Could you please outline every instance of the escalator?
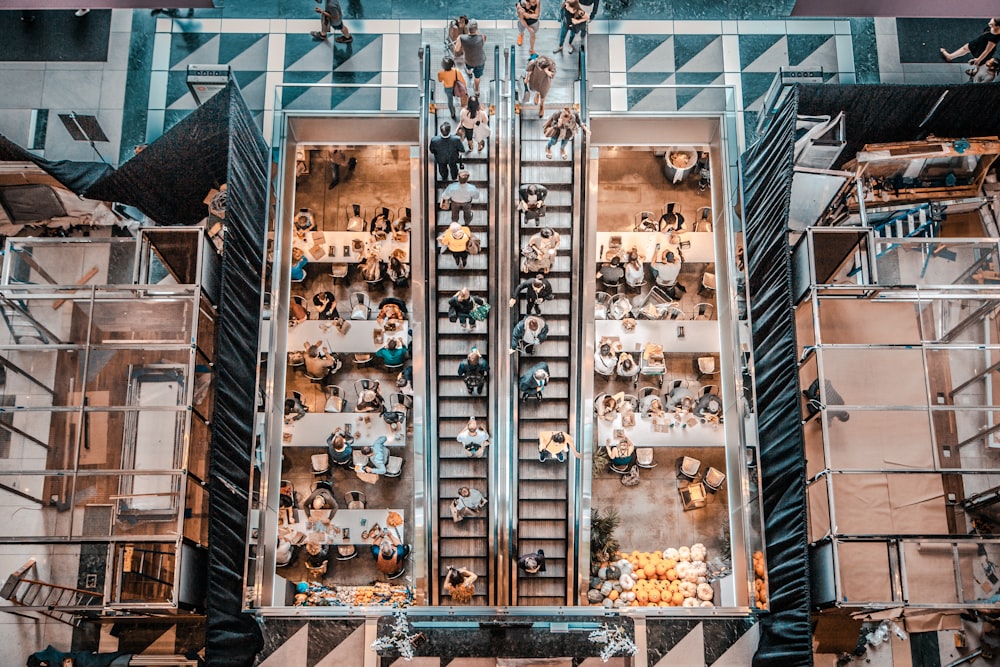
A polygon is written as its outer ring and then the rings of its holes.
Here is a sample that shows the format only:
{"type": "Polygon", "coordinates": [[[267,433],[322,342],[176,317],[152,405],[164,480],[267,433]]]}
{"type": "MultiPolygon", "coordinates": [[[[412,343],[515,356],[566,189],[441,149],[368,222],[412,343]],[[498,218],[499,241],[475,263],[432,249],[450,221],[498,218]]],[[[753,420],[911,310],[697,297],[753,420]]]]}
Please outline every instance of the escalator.
{"type": "MultiPolygon", "coordinates": [[[[514,557],[543,549],[546,570],[532,574],[513,570],[510,604],[522,606],[573,605],[576,573],[575,541],[577,481],[582,465],[569,451],[564,462],[539,459],[539,438],[541,433],[563,431],[577,441],[576,410],[578,379],[576,340],[580,316],[576,275],[580,272],[579,241],[573,237],[580,232],[582,138],[573,139],[570,160],[559,160],[558,143],[550,160],[544,156],[547,142],[542,130],[547,118],[564,106],[574,104],[577,71],[575,59],[561,58],[546,104],[544,117],[539,117],[538,106],[525,94],[520,80],[527,64],[527,50],[510,49],[511,97],[519,101],[519,113],[512,124],[512,201],[513,219],[511,243],[515,256],[541,228],[549,227],[561,236],[557,254],[545,278],[551,283],[553,297],[541,304],[541,315],[550,330],[547,339],[536,346],[533,354],[514,353],[511,357],[511,379],[514,383],[540,361],[547,363],[551,375],[541,400],[525,399],[514,393],[512,440],[517,453],[510,473],[517,503],[512,520],[514,535],[511,541],[514,557]],[[516,207],[520,184],[541,184],[547,188],[546,215],[537,222],[526,220],[516,207]]],[[[522,259],[510,261],[511,287],[536,275],[534,271],[522,272],[522,259]]],[[[513,325],[527,314],[527,305],[522,295],[509,318],[513,325]]],[[[548,52],[540,35],[539,52],[548,52]]]]}
{"type": "MultiPolygon", "coordinates": [[[[490,446],[482,458],[470,457],[456,438],[473,416],[492,433],[491,382],[487,381],[482,394],[470,394],[464,381],[458,374],[458,366],[475,346],[492,367],[495,362],[490,353],[496,343],[491,337],[490,318],[469,331],[449,319],[449,300],[461,288],[468,288],[474,296],[492,300],[491,287],[495,282],[496,258],[492,256],[490,230],[494,228],[495,207],[491,205],[495,190],[497,134],[494,130],[483,151],[467,153],[464,162],[473,183],[480,191],[479,201],[473,204],[473,219],[469,227],[481,244],[481,253],[468,256],[467,267],[459,268],[451,254],[443,254],[436,240],[451,224],[451,212],[442,210],[436,205],[448,183],[439,181],[432,157],[426,162],[428,189],[434,196],[428,204],[428,238],[433,240],[428,259],[428,304],[435,312],[429,314],[429,376],[431,419],[437,430],[431,433],[429,498],[437,499],[428,522],[432,533],[430,582],[431,598],[435,604],[448,605],[454,602],[442,589],[443,578],[449,567],[465,568],[479,575],[471,605],[493,605],[493,546],[489,537],[495,521],[491,503],[459,522],[452,520],[451,505],[462,486],[479,491],[488,498],[492,495],[490,480],[490,457],[496,455],[496,446],[490,446]]],[[[442,86],[431,78],[430,57],[426,57],[425,85],[433,112],[427,120],[427,137],[435,135],[441,123],[447,120],[457,132],[457,123],[451,121],[442,86]]],[[[497,78],[490,85],[487,74],[481,84],[482,107],[489,110],[497,96],[497,78]]],[[[494,60],[498,61],[499,49],[495,47],[494,60]]]]}

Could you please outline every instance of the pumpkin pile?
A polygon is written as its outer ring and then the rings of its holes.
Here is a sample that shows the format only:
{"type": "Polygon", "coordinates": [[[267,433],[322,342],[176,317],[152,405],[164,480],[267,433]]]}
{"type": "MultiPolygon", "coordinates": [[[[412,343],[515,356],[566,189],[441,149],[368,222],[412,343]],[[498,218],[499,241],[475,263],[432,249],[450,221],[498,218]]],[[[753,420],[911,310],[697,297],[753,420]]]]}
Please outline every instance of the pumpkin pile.
{"type": "Polygon", "coordinates": [[[393,586],[385,582],[381,582],[365,586],[327,586],[320,584],[303,582],[298,584],[295,599],[295,606],[353,606],[386,605],[397,607],[411,606],[414,601],[413,590],[406,586],[393,586]]]}
{"type": "Polygon", "coordinates": [[[754,574],[754,593],[757,606],[767,609],[768,601],[767,577],[763,553],[760,551],[755,551],[752,557],[752,562],[754,574]]]}
{"type": "Polygon", "coordinates": [[[708,582],[707,551],[703,544],[697,543],[689,547],[669,548],[663,551],[620,553],[617,561],[601,564],[592,578],[587,596],[588,602],[609,608],[634,607],[713,607],[714,589],[708,582]]]}

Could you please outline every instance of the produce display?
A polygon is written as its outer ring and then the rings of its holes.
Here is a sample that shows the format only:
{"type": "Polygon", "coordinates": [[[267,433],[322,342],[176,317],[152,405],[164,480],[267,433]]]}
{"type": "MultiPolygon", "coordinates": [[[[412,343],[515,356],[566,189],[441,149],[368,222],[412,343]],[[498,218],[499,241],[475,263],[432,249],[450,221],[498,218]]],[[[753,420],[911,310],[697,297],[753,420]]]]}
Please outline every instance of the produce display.
{"type": "Polygon", "coordinates": [[[707,550],[702,543],[651,552],[633,551],[629,553],[620,552],[618,561],[601,563],[591,580],[587,598],[591,604],[617,608],[629,606],[660,607],[714,607],[714,589],[708,581],[707,550]]]}
{"type": "Polygon", "coordinates": [[[768,604],[768,598],[767,577],[763,553],[760,551],[755,551],[752,557],[752,563],[754,574],[754,591],[756,603],[759,607],[766,608],[768,604]]]}
{"type": "Polygon", "coordinates": [[[412,589],[406,586],[395,586],[382,582],[371,585],[357,586],[326,586],[315,583],[300,582],[296,587],[295,606],[359,606],[382,605],[396,607],[405,607],[414,604],[414,595],[412,589]]]}

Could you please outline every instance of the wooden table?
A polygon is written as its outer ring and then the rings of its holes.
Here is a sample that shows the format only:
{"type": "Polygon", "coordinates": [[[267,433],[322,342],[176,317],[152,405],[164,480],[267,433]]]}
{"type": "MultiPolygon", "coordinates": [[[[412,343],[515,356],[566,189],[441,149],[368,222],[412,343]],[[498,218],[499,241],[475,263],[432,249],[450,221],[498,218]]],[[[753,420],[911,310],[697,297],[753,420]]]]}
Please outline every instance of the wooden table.
{"type": "MultiPolygon", "coordinates": [[[[621,241],[621,248],[626,252],[634,246],[645,257],[644,262],[649,263],[654,261],[654,253],[656,246],[660,246],[661,251],[669,245],[670,232],[597,232],[597,249],[606,253],[610,246],[611,237],[619,237],[621,241]]],[[[715,244],[713,232],[684,232],[680,234],[681,242],[690,242],[691,246],[680,250],[685,262],[696,262],[709,263],[715,261],[715,244]]],[[[604,255],[597,258],[599,264],[605,260],[604,255]]]]}
{"type": "Polygon", "coordinates": [[[385,240],[376,242],[368,232],[357,232],[337,231],[317,232],[313,231],[306,234],[305,238],[300,238],[294,234],[292,239],[293,247],[298,247],[304,251],[311,262],[347,264],[360,262],[363,257],[363,251],[370,247],[376,247],[383,262],[388,260],[392,252],[398,249],[405,253],[404,262],[408,261],[409,255],[409,244],[408,235],[406,242],[395,241],[390,234],[385,240]],[[321,257],[315,257],[311,251],[316,244],[322,246],[325,251],[321,257]],[[357,252],[355,248],[355,240],[362,241],[362,253],[357,252]],[[348,253],[343,252],[347,247],[348,253]]]}
{"type": "Polygon", "coordinates": [[[380,436],[387,436],[386,445],[392,447],[405,445],[404,435],[406,428],[405,421],[399,423],[395,431],[375,412],[362,413],[352,412],[333,413],[317,412],[310,412],[298,420],[284,426],[284,433],[292,434],[290,440],[283,439],[283,445],[293,447],[326,447],[327,439],[336,428],[351,424],[351,433],[355,435],[354,450],[370,444],[380,436]]]}
{"type": "Polygon", "coordinates": [[[617,337],[621,342],[623,351],[642,350],[647,342],[662,344],[665,353],[718,353],[721,349],[719,325],[718,320],[636,320],[636,328],[631,331],[626,331],[619,320],[595,320],[595,344],[599,345],[602,337],[617,337]],[[678,338],[678,327],[684,328],[684,338],[678,338]]]}
{"type": "Polygon", "coordinates": [[[389,529],[387,522],[389,511],[393,511],[405,518],[404,509],[370,509],[358,510],[340,509],[335,512],[329,526],[317,521],[301,521],[286,526],[290,531],[301,533],[308,540],[309,536],[317,536],[321,543],[337,546],[343,545],[368,546],[379,543],[361,536],[368,531],[377,524],[383,531],[387,529],[394,530],[400,544],[404,542],[404,524],[389,529]],[[349,533],[349,538],[345,540],[343,536],[345,528],[349,533]]]}
{"type": "MultiPolygon", "coordinates": [[[[670,427],[666,424],[672,423],[672,414],[667,413],[660,426],[650,418],[645,418],[636,412],[635,419],[635,426],[623,430],[636,447],[656,447],[671,446],[682,447],[725,446],[725,429],[720,425],[700,424],[686,428],[678,426],[670,427]]],[[[613,420],[595,418],[595,423],[599,446],[604,447],[610,439],[612,445],[619,439],[615,436],[615,431],[622,428],[621,416],[616,414],[613,420]]]]}
{"type": "Polygon", "coordinates": [[[341,334],[329,320],[306,320],[289,328],[286,346],[288,351],[303,351],[305,343],[314,343],[319,340],[327,345],[328,351],[339,353],[372,353],[385,346],[390,338],[395,338],[405,345],[409,344],[409,322],[405,319],[395,332],[385,331],[382,325],[374,320],[349,320],[350,327],[346,334],[341,334]],[[381,332],[382,342],[376,343],[376,332],[381,332]]]}

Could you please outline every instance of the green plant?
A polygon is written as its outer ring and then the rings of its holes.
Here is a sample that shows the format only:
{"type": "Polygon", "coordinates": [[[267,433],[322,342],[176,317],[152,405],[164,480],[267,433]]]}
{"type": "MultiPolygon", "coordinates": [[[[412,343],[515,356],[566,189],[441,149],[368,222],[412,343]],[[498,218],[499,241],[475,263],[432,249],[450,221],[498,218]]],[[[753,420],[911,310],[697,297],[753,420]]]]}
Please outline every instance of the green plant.
{"type": "Polygon", "coordinates": [[[592,459],[592,476],[596,477],[606,473],[610,464],[610,460],[604,447],[599,447],[595,449],[592,459]]]}
{"type": "Polygon", "coordinates": [[[590,541],[592,562],[597,563],[610,560],[620,551],[620,544],[614,537],[614,533],[620,523],[620,516],[615,508],[611,507],[603,511],[598,508],[593,508],[591,516],[591,532],[590,541]]]}

